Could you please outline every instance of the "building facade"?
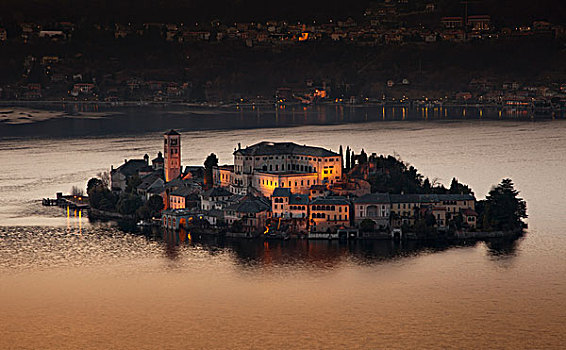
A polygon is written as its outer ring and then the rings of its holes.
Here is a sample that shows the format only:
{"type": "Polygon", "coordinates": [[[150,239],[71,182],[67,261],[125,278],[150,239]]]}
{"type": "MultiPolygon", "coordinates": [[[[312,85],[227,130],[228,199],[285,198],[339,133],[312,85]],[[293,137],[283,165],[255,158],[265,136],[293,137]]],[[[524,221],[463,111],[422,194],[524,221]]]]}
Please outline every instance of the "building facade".
{"type": "Polygon", "coordinates": [[[363,221],[367,219],[371,220],[375,223],[377,227],[384,229],[389,227],[390,221],[390,216],[391,200],[388,193],[374,193],[353,199],[354,212],[355,224],[358,225],[363,221]]]}
{"type": "Polygon", "coordinates": [[[164,163],[165,181],[168,182],[180,176],[181,170],[181,143],[180,134],[174,130],[170,130],[170,131],[164,134],[164,163]]]}
{"type": "Polygon", "coordinates": [[[272,204],[272,215],[274,218],[297,219],[306,219],[308,216],[308,212],[309,196],[301,194],[292,194],[290,188],[277,188],[273,193],[271,200],[272,204]]]}
{"type": "Polygon", "coordinates": [[[290,188],[293,193],[308,194],[311,186],[316,185],[331,185],[342,181],[342,159],[339,154],[319,147],[303,146],[288,142],[277,143],[269,142],[262,142],[245,148],[238,147],[234,154],[234,164],[233,169],[226,167],[217,167],[214,172],[214,183],[229,187],[233,193],[247,194],[248,188],[252,187],[268,198],[275,188],[281,187],[290,188]]]}
{"type": "Polygon", "coordinates": [[[350,201],[343,197],[319,197],[311,201],[309,205],[310,220],[309,224],[310,231],[317,232],[322,232],[335,231],[341,228],[349,228],[351,225],[351,205],[350,201]]]}

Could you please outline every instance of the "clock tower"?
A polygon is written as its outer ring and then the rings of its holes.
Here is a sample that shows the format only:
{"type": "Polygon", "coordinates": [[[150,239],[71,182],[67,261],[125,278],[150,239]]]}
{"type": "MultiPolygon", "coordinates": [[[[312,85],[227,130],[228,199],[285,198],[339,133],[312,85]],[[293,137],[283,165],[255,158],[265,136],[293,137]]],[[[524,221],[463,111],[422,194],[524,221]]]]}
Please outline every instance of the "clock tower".
{"type": "Polygon", "coordinates": [[[168,182],[180,176],[181,170],[181,145],[180,134],[176,131],[172,129],[168,132],[164,134],[164,163],[165,181],[168,182]]]}

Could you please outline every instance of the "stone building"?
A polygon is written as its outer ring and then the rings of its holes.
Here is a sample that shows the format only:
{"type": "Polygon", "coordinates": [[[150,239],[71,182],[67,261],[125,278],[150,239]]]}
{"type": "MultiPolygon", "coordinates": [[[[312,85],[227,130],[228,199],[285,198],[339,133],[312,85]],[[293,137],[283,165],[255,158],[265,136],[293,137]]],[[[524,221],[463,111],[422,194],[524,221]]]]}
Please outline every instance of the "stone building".
{"type": "Polygon", "coordinates": [[[376,227],[385,228],[389,227],[391,200],[388,193],[371,193],[358,198],[353,199],[354,212],[355,224],[358,225],[363,221],[367,219],[372,220],[376,225],[376,227]]]}
{"type": "Polygon", "coordinates": [[[276,143],[272,142],[262,142],[242,149],[240,145],[234,152],[234,162],[233,169],[227,166],[221,167],[216,167],[213,175],[215,184],[228,185],[232,193],[246,194],[250,187],[254,188],[267,197],[271,195],[274,189],[279,187],[290,188],[292,193],[307,194],[312,185],[332,185],[342,180],[342,158],[338,153],[322,148],[296,144],[289,142],[276,143]]]}

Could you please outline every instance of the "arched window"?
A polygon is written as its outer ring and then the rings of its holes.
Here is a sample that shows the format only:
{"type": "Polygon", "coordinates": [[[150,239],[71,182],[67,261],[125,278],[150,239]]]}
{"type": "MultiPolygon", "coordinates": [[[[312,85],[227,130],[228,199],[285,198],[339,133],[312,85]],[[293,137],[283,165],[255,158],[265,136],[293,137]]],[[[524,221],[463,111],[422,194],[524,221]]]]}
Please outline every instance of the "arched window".
{"type": "Polygon", "coordinates": [[[331,206],[330,210],[334,211],[335,210],[335,206],[331,206]]]}

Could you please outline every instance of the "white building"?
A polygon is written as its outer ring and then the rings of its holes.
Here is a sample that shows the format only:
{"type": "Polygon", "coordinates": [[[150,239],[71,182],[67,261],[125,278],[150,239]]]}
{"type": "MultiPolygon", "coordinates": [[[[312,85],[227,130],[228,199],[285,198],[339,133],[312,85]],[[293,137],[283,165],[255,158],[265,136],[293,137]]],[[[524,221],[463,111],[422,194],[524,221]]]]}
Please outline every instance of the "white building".
{"type": "Polygon", "coordinates": [[[217,167],[214,172],[214,184],[222,186],[228,186],[233,193],[246,194],[249,187],[253,188],[267,197],[271,196],[275,188],[281,187],[288,188],[294,193],[308,194],[311,185],[334,184],[342,180],[342,158],[338,153],[322,148],[303,145],[303,146],[288,142],[277,143],[269,142],[262,142],[243,149],[239,147],[234,153],[234,167],[217,167]]]}

